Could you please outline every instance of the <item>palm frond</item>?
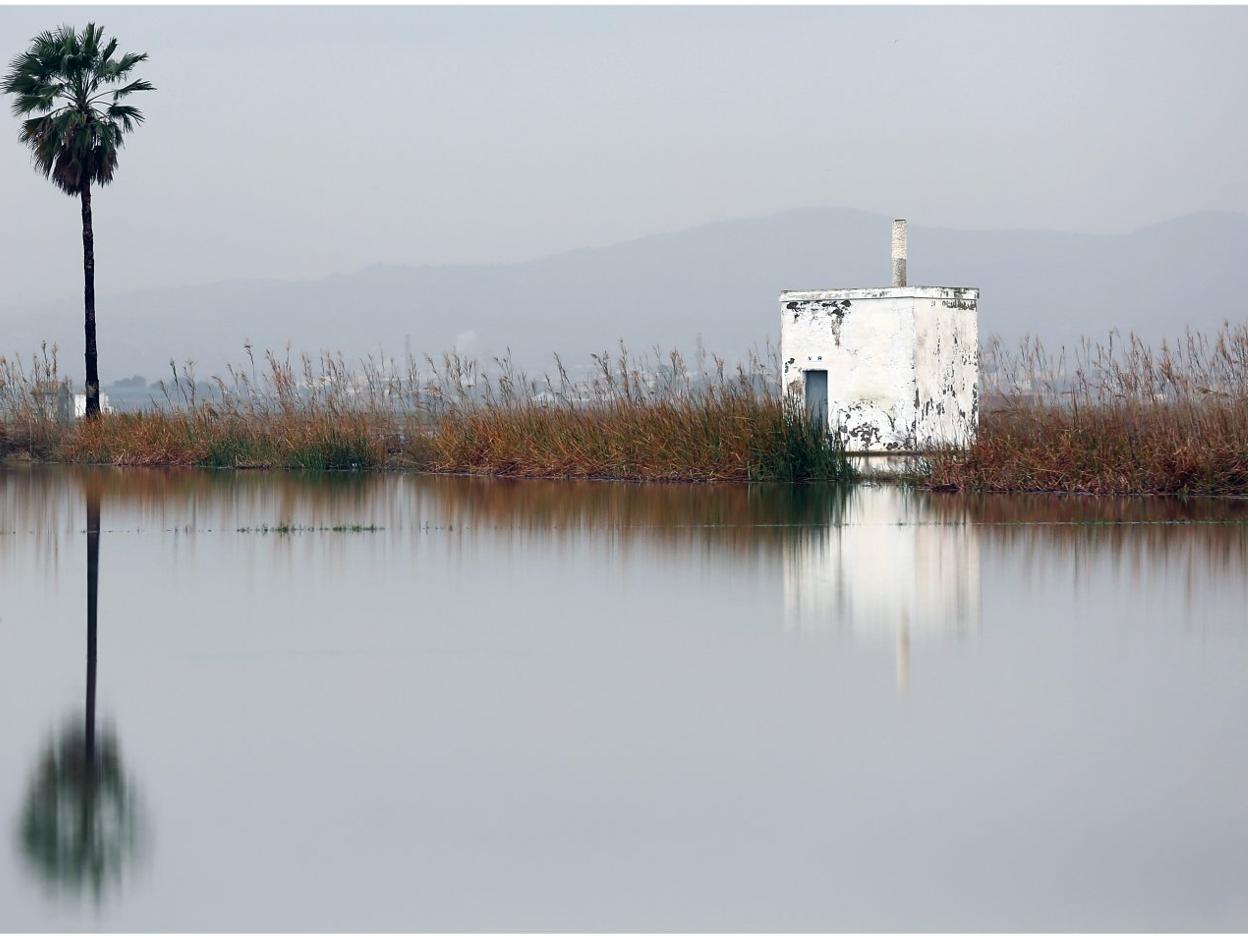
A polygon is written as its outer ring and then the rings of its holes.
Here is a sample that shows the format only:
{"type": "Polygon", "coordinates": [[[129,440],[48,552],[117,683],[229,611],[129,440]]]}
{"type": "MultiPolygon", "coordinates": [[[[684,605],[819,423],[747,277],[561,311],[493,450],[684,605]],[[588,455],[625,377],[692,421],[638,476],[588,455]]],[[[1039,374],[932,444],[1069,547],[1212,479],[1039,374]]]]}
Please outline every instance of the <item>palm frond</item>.
{"type": "Polygon", "coordinates": [[[133,93],[147,91],[152,91],[156,90],[154,85],[147,81],[142,79],[137,79],[122,87],[115,90],[110,91],[114,101],[133,93]]]}
{"type": "Polygon", "coordinates": [[[135,66],[148,60],[148,53],[127,53],[115,62],[109,64],[109,74],[112,80],[121,80],[128,76],[135,66]]]}
{"type": "Polygon", "coordinates": [[[107,114],[111,121],[119,121],[124,132],[130,132],[133,128],[144,121],[144,116],[138,108],[130,105],[112,104],[107,108],[107,114]]]}
{"type": "Polygon", "coordinates": [[[69,195],[76,195],[92,182],[103,186],[112,180],[125,136],[143,122],[144,116],[138,108],[118,102],[135,93],[156,90],[148,80],[128,78],[136,66],[148,59],[147,53],[127,53],[115,58],[119,42],[114,38],[105,40],[103,27],[90,22],[80,31],[66,24],[33,37],[28,48],[11,61],[9,72],[0,80],[0,90],[12,96],[11,110],[22,119],[18,139],[30,149],[36,169],[69,195]]]}

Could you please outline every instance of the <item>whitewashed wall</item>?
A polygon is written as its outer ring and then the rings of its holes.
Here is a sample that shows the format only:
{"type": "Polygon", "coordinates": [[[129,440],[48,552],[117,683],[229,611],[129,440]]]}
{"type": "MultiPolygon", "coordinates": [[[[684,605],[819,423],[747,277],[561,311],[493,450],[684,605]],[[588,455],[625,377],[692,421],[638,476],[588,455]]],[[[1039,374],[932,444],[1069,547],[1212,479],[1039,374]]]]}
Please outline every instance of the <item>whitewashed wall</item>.
{"type": "Polygon", "coordinates": [[[919,449],[943,445],[963,447],[972,441],[978,424],[979,406],[978,382],[979,357],[976,290],[961,290],[975,294],[915,300],[916,352],[916,387],[919,404],[916,419],[915,437],[919,449]]]}
{"type": "Polygon", "coordinates": [[[978,420],[978,370],[977,289],[944,287],[901,287],[893,288],[786,291],[780,295],[782,380],[787,391],[804,402],[805,370],[827,370],[830,428],[841,428],[849,451],[876,452],[925,450],[942,445],[964,445],[972,439],[978,420]]]}

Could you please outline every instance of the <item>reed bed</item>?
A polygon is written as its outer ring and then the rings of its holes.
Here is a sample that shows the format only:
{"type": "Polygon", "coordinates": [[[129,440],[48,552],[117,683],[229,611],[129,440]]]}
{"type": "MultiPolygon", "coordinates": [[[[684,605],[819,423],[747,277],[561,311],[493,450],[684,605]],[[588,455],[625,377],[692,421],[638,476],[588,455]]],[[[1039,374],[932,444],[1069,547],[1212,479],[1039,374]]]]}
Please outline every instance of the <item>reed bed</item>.
{"type": "Polygon", "coordinates": [[[46,346],[25,365],[20,359],[0,358],[0,457],[13,452],[21,452],[33,458],[50,458],[55,454],[64,435],[63,429],[56,420],[53,390],[60,385],[55,349],[49,350],[46,346]]]}
{"type": "Polygon", "coordinates": [[[993,342],[985,349],[982,379],[984,407],[977,440],[966,452],[938,452],[930,461],[929,485],[937,488],[1010,492],[1028,491],[1116,495],[1140,494],[1242,496],[1248,494],[1248,325],[1227,325],[1210,337],[1189,331],[1178,341],[1154,349],[1136,336],[1113,333],[1104,343],[1084,343],[1072,353],[1049,354],[1037,340],[1026,340],[1014,351],[993,342]]]}
{"type": "Polygon", "coordinates": [[[398,368],[393,361],[366,360],[354,371],[338,355],[294,359],[266,352],[259,363],[249,347],[246,365],[206,384],[196,378],[193,365],[174,366],[143,412],[113,414],[65,425],[48,403],[59,381],[54,354],[46,350],[27,366],[0,357],[0,450],[44,460],[134,466],[324,469],[395,468],[517,477],[602,478],[656,481],[847,481],[853,474],[839,446],[780,396],[775,354],[755,355],[732,371],[719,358],[691,370],[676,352],[635,360],[624,348],[594,356],[591,376],[574,381],[557,357],[555,373],[533,380],[503,357],[486,365],[455,353],[398,368]]]}
{"type": "MultiPolygon", "coordinates": [[[[299,357],[246,353],[246,364],[208,382],[197,379],[192,364],[172,368],[144,411],[64,424],[51,402],[60,379],[54,350],[44,349],[27,362],[0,358],[0,454],[42,460],[115,465],[244,468],[335,469],[393,468],[502,476],[669,481],[848,481],[854,476],[840,446],[781,396],[775,350],[753,355],[733,369],[716,357],[688,366],[679,353],[652,352],[638,360],[623,349],[594,356],[590,373],[573,380],[558,357],[553,372],[532,379],[503,357],[484,363],[455,353],[405,364],[369,358],[352,370],[340,356],[299,357]]],[[[1058,492],[1094,494],[1248,495],[1248,325],[1226,325],[1211,337],[1192,332],[1155,350],[1132,334],[1052,355],[1035,339],[1010,350],[994,340],[983,350],[982,413],[978,438],[968,450],[932,453],[923,483],[933,488],[991,492],[1058,492]]]]}

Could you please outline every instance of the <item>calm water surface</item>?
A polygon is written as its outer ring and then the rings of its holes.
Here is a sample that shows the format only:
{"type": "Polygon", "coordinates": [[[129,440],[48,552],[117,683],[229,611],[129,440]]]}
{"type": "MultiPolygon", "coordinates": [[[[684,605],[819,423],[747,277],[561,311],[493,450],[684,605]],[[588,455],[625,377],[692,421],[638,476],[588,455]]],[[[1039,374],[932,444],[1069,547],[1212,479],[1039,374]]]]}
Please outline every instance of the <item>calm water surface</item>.
{"type": "Polygon", "coordinates": [[[658,929],[1246,929],[1248,907],[1248,506],[1018,498],[963,499],[874,486],[849,491],[501,482],[446,478],[130,472],[39,468],[0,470],[0,928],[165,930],[658,929]],[[96,664],[89,665],[89,592],[97,576],[96,664]]]}

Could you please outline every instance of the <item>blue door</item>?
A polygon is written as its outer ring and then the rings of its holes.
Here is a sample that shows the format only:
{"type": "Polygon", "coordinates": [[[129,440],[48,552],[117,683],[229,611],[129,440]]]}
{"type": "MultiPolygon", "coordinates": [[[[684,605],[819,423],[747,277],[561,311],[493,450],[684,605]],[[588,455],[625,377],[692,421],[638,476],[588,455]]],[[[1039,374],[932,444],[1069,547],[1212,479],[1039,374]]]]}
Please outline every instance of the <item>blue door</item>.
{"type": "Polygon", "coordinates": [[[805,375],[805,405],[808,416],[815,425],[828,429],[828,383],[826,370],[806,370],[805,375]]]}

